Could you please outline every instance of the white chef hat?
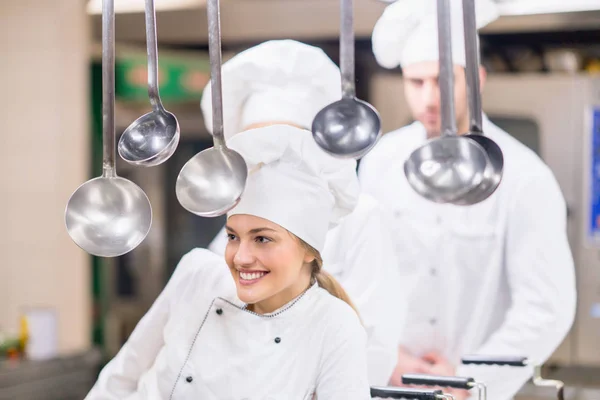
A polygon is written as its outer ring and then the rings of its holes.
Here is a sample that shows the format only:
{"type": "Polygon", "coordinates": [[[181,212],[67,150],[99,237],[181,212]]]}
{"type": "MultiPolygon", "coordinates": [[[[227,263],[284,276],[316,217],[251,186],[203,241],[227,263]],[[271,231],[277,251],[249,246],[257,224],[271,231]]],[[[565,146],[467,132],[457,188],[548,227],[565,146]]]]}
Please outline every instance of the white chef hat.
{"type": "MultiPolygon", "coordinates": [[[[375,25],[372,36],[372,46],[375,57],[378,63],[385,68],[393,68],[428,61],[439,61],[437,18],[437,0],[398,0],[386,8],[383,14],[375,25]]],[[[464,39],[464,27],[462,9],[462,0],[451,0],[452,50],[453,63],[464,67],[466,65],[464,39]]],[[[496,20],[499,16],[496,4],[491,0],[475,0],[476,8],[476,20],[477,30],[496,20]]]]}
{"type": "Polygon", "coordinates": [[[333,157],[324,152],[315,142],[310,131],[282,124],[243,131],[233,136],[228,142],[228,146],[241,154],[247,162],[249,172],[245,190],[238,205],[228,213],[228,217],[239,214],[248,214],[266,219],[283,227],[319,251],[323,250],[327,232],[336,225],[342,217],[352,212],[358,200],[359,186],[355,170],[356,161],[351,159],[341,159],[333,157]]]}
{"type": "MultiPolygon", "coordinates": [[[[223,64],[222,73],[224,132],[226,139],[241,131],[250,124],[272,121],[291,123],[309,129],[317,113],[327,105],[341,98],[340,70],[321,49],[292,40],[272,40],[253,47],[238,54],[223,64]]],[[[212,105],[211,88],[210,83],[204,89],[201,105],[206,127],[212,134],[212,105]]]]}

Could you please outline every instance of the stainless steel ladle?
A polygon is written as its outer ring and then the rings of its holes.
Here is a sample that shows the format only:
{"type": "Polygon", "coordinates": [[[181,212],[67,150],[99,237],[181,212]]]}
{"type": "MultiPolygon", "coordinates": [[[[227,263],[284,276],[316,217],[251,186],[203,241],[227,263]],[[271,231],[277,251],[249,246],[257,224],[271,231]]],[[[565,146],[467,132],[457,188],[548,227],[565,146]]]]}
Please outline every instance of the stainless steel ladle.
{"type": "Polygon", "coordinates": [[[471,205],[476,204],[486,199],[494,193],[501,183],[504,163],[503,154],[497,143],[488,137],[484,136],[483,129],[479,74],[479,64],[477,50],[477,34],[475,0],[463,0],[463,11],[466,66],[466,81],[468,98],[470,125],[470,132],[465,137],[475,141],[486,151],[489,161],[485,170],[483,179],[480,184],[463,196],[451,202],[456,205],[471,205]]]}
{"type": "Polygon", "coordinates": [[[223,124],[221,71],[221,39],[219,7],[219,0],[209,0],[207,6],[209,33],[209,52],[211,67],[212,108],[213,118],[213,140],[214,146],[197,154],[186,163],[180,172],[176,182],[176,195],[181,205],[189,211],[199,216],[212,217],[223,215],[237,205],[245,188],[248,171],[245,161],[241,155],[235,151],[227,148],[224,137],[223,124]]]}
{"type": "Polygon", "coordinates": [[[489,161],[484,149],[475,141],[458,136],[457,131],[454,106],[454,79],[451,42],[451,20],[449,0],[437,0],[437,14],[440,66],[439,79],[441,102],[441,122],[442,128],[441,137],[430,140],[425,144],[414,151],[404,165],[404,172],[411,187],[420,195],[436,203],[447,203],[460,198],[477,186],[482,182],[485,170],[489,161]]]}
{"type": "Polygon", "coordinates": [[[65,222],[68,233],[74,242],[85,251],[95,256],[114,257],[127,253],[137,247],[148,234],[152,221],[152,212],[150,203],[144,191],[131,181],[117,176],[115,166],[115,144],[114,97],[115,79],[114,10],[114,0],[103,0],[102,31],[103,141],[103,175],[85,183],[75,190],[68,201],[65,213],[65,222]]]}
{"type": "Polygon", "coordinates": [[[177,148],[180,137],[180,128],[175,115],[165,110],[160,98],[158,84],[158,65],[155,11],[154,0],[145,0],[145,16],[148,62],[148,94],[153,110],[137,119],[123,132],[118,145],[118,151],[121,158],[130,164],[149,167],[159,165],[171,157],[177,148]]]}
{"type": "Polygon", "coordinates": [[[322,109],[314,118],[312,128],[314,140],[323,150],[334,156],[344,158],[360,158],[367,154],[376,144],[381,135],[381,121],[378,113],[374,107],[368,103],[355,97],[355,64],[354,49],[353,0],[341,0],[341,16],[340,49],[342,89],[342,99],[331,104],[322,109]]]}

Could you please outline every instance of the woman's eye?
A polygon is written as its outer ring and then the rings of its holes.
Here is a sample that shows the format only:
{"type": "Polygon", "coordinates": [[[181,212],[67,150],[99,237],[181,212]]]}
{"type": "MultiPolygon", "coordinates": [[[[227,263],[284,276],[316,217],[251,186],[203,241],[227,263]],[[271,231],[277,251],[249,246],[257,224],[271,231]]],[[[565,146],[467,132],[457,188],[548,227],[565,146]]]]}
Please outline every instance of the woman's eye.
{"type": "Polygon", "coordinates": [[[271,242],[271,239],[268,238],[263,236],[259,236],[254,240],[259,243],[266,243],[271,242]]]}
{"type": "Polygon", "coordinates": [[[229,241],[232,241],[236,239],[236,236],[232,234],[227,234],[227,237],[229,241]]]}

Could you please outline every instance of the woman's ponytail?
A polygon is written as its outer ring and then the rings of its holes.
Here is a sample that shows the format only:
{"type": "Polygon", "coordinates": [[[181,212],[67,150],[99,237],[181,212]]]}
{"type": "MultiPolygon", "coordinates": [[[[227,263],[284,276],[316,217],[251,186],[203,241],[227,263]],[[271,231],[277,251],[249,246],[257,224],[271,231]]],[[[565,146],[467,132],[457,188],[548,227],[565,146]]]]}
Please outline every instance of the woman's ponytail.
{"type": "Polygon", "coordinates": [[[315,274],[313,273],[314,277],[319,285],[333,296],[338,298],[345,302],[352,307],[358,315],[358,311],[351,300],[349,296],[338,281],[329,273],[319,268],[318,272],[315,274]]]}
{"type": "Polygon", "coordinates": [[[332,275],[322,269],[323,261],[319,252],[301,239],[298,238],[303,247],[315,257],[312,263],[312,278],[317,282],[320,287],[324,289],[333,296],[338,298],[346,303],[360,316],[359,312],[342,286],[332,275]]]}

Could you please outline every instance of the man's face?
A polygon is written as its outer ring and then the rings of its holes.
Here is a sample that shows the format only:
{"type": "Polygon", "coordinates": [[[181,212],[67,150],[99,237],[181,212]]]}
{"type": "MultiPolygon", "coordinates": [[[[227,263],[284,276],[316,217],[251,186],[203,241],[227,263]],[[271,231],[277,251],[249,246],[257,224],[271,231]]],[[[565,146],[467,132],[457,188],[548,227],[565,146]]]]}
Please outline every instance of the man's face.
{"type": "MultiPolygon", "coordinates": [[[[416,120],[420,121],[425,127],[429,137],[434,137],[440,134],[441,130],[440,97],[440,91],[438,82],[439,72],[439,63],[436,61],[428,61],[410,65],[403,67],[403,74],[405,95],[413,117],[416,120]]],[[[456,118],[459,134],[467,133],[468,127],[468,111],[467,94],[465,76],[465,70],[462,66],[454,65],[454,105],[456,118]]]]}

